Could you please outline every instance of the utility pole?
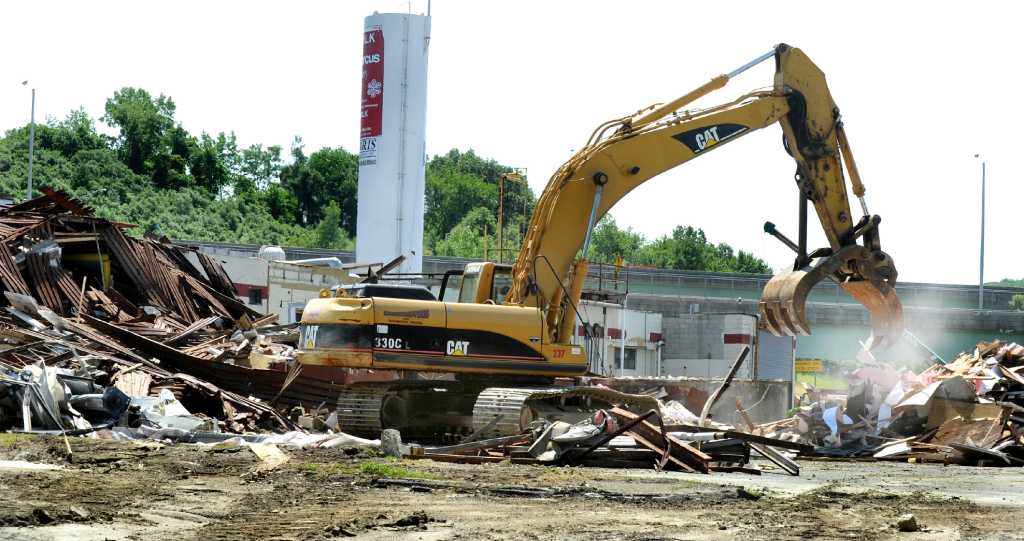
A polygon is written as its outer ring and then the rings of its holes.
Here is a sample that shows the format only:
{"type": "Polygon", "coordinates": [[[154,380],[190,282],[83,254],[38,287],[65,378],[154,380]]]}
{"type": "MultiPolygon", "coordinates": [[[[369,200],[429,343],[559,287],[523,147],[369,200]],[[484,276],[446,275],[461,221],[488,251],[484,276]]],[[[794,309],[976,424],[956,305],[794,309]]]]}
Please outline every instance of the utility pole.
{"type": "MultiPolygon", "coordinates": [[[[31,88],[31,102],[30,125],[28,173],[27,176],[27,192],[26,200],[31,200],[33,191],[32,187],[33,165],[34,135],[34,117],[35,95],[35,89],[31,88]]],[[[23,86],[28,84],[27,80],[22,83],[23,86]]]]}
{"type": "MultiPolygon", "coordinates": [[[[982,158],[981,181],[981,222],[980,245],[979,282],[979,293],[978,306],[979,310],[984,309],[984,263],[985,241],[985,208],[986,186],[986,162],[982,158]]],[[[980,154],[975,154],[975,158],[979,158],[980,154]]]]}
{"type": "Polygon", "coordinates": [[[503,258],[505,250],[504,246],[503,225],[503,213],[504,191],[504,185],[505,181],[523,182],[525,179],[525,169],[516,169],[514,172],[504,173],[499,176],[498,182],[499,186],[498,222],[497,240],[498,248],[498,263],[503,263],[503,258]]]}

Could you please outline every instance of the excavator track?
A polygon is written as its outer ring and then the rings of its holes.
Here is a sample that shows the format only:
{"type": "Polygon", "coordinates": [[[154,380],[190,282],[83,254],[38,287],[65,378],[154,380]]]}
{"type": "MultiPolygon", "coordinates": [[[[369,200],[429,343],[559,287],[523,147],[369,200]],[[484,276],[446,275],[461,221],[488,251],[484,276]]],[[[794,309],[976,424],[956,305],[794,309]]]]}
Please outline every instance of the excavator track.
{"type": "Polygon", "coordinates": [[[368,435],[374,436],[379,435],[384,428],[382,424],[382,406],[391,386],[377,385],[370,385],[352,385],[339,395],[336,409],[339,424],[346,433],[363,436],[368,435]]]}
{"type": "Polygon", "coordinates": [[[656,399],[648,396],[626,394],[603,387],[587,387],[535,388],[497,387],[484,389],[478,396],[473,412],[473,430],[478,437],[497,437],[522,433],[533,420],[543,419],[573,423],[589,417],[596,410],[620,404],[640,412],[659,407],[656,399]]]}
{"type": "Polygon", "coordinates": [[[367,382],[348,385],[338,398],[337,411],[339,425],[342,431],[358,436],[376,438],[385,428],[399,429],[405,438],[429,441],[451,441],[460,439],[472,431],[472,404],[482,387],[454,381],[422,380],[399,380],[388,382],[367,382]]]}
{"type": "Polygon", "coordinates": [[[533,419],[532,413],[526,406],[526,402],[533,396],[546,390],[542,389],[515,388],[496,387],[484,389],[478,396],[473,411],[473,432],[480,436],[514,435],[520,433],[533,419]]]}
{"type": "Polygon", "coordinates": [[[558,420],[573,423],[588,417],[596,410],[615,404],[622,404],[638,411],[657,408],[657,401],[651,397],[625,394],[602,387],[484,387],[478,384],[449,381],[414,381],[356,383],[348,386],[338,399],[337,413],[341,430],[357,436],[375,438],[386,428],[397,428],[408,441],[457,441],[471,434],[476,438],[495,437],[522,433],[536,419],[558,420]]]}

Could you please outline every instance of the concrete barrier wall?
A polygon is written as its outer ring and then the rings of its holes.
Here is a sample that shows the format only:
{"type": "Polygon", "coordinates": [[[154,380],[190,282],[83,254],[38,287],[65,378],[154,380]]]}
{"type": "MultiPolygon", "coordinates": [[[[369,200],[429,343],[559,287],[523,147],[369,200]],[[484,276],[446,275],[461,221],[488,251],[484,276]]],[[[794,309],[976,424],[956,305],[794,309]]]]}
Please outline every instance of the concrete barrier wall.
{"type": "MultiPolygon", "coordinates": [[[[984,311],[965,309],[943,309],[906,307],[905,312],[906,326],[921,340],[945,359],[951,359],[960,351],[971,350],[977,342],[997,339],[1007,342],[1024,343],[1024,312],[984,311]]],[[[843,305],[820,303],[807,303],[807,315],[813,335],[797,337],[796,357],[836,360],[854,359],[859,349],[858,341],[866,339],[870,334],[868,312],[859,305],[843,305]]],[[[662,313],[665,332],[665,358],[688,358],[694,356],[683,350],[674,350],[673,337],[684,344],[688,330],[677,328],[677,318],[686,317],[694,310],[704,314],[727,313],[742,313],[754,315],[758,314],[758,299],[732,300],[635,294],[629,294],[629,307],[662,313]]],[[[910,362],[927,357],[926,351],[905,346],[888,352],[879,352],[880,360],[896,362],[910,362]]]]}

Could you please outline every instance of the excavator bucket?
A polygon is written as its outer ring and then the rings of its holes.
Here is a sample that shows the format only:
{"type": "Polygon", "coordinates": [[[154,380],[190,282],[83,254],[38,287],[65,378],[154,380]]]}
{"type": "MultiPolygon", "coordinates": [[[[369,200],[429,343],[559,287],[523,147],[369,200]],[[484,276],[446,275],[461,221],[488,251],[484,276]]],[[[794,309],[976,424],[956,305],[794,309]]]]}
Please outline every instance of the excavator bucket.
{"type": "MultiPolygon", "coordinates": [[[[806,311],[806,302],[813,287],[821,281],[828,278],[842,265],[849,262],[850,253],[829,258],[815,266],[776,275],[765,286],[759,306],[761,316],[768,330],[777,336],[805,336],[811,333],[806,311]]],[[[898,340],[903,333],[904,327],[902,306],[896,294],[895,289],[884,284],[878,285],[867,279],[846,281],[840,284],[850,295],[868,310],[872,329],[872,336],[866,345],[870,349],[898,340]]]]}
{"type": "Polygon", "coordinates": [[[868,310],[872,332],[872,336],[865,345],[868,350],[886,346],[899,340],[905,331],[902,306],[894,288],[888,288],[885,294],[868,281],[857,281],[842,284],[843,289],[868,310]]]}
{"type": "Polygon", "coordinates": [[[777,336],[803,336],[810,335],[810,326],[807,320],[805,304],[808,295],[812,287],[819,281],[804,270],[791,271],[775,275],[765,286],[759,305],[761,316],[768,330],[777,336]]]}

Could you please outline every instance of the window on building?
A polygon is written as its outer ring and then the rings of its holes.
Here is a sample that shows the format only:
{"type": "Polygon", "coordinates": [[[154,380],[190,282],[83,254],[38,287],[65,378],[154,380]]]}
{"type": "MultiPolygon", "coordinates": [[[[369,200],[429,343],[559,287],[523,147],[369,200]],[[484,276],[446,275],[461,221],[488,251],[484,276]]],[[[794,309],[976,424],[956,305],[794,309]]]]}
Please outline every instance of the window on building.
{"type": "Polygon", "coordinates": [[[636,348],[626,348],[625,353],[625,365],[623,368],[622,354],[622,348],[615,348],[615,368],[617,369],[636,370],[636,364],[637,352],[636,348]]]}
{"type": "Polygon", "coordinates": [[[262,297],[262,288],[254,287],[249,289],[249,299],[248,304],[253,305],[261,305],[263,300],[262,297]]]}

